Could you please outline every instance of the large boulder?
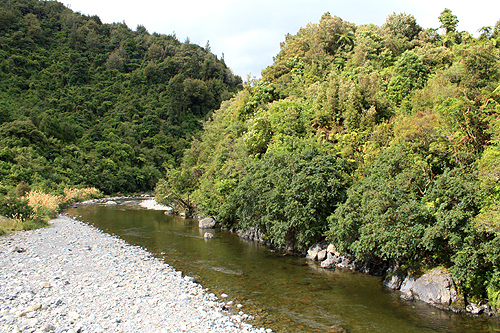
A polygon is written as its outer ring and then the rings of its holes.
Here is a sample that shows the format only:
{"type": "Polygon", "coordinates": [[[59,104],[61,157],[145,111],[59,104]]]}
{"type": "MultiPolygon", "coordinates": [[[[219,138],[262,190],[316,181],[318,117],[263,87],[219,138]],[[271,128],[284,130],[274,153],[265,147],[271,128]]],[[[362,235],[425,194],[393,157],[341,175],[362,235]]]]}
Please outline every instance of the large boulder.
{"type": "Polygon", "coordinates": [[[338,266],[336,265],[342,261],[342,259],[341,257],[336,255],[329,252],[327,254],[327,258],[321,262],[320,266],[323,268],[328,269],[334,268],[338,266]]]}
{"type": "Polygon", "coordinates": [[[356,264],[354,260],[349,256],[348,255],[344,255],[334,254],[330,252],[327,252],[326,259],[322,260],[320,265],[321,267],[326,269],[337,268],[344,268],[354,270],[356,269],[356,264]]]}
{"type": "Polygon", "coordinates": [[[418,278],[409,275],[402,283],[400,289],[403,297],[409,299],[416,299],[428,303],[449,307],[453,302],[457,300],[457,294],[454,283],[447,271],[437,268],[418,278]]]}
{"type": "Polygon", "coordinates": [[[336,250],[335,246],[333,244],[329,244],[327,247],[327,249],[326,249],[328,253],[330,253],[334,254],[339,255],[337,251],[336,250]]]}
{"type": "Polygon", "coordinates": [[[210,217],[209,218],[205,218],[199,221],[199,228],[201,229],[214,228],[216,224],[216,220],[210,217]]]}

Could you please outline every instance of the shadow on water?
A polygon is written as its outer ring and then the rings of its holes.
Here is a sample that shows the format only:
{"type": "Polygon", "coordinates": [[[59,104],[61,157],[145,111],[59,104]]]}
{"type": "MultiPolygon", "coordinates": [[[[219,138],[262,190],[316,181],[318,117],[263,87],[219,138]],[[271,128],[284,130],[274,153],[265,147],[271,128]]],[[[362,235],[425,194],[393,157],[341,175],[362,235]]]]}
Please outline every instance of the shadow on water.
{"type": "Polygon", "coordinates": [[[166,215],[161,211],[147,210],[140,207],[137,200],[120,202],[114,206],[97,205],[81,206],[68,210],[69,215],[119,237],[131,244],[145,248],[177,269],[193,277],[206,288],[219,295],[223,292],[231,296],[227,299],[244,305],[243,311],[256,317],[255,325],[271,328],[277,332],[335,332],[340,326],[350,332],[500,332],[500,327],[496,319],[458,315],[429,306],[420,302],[409,302],[401,300],[398,293],[385,289],[379,278],[344,270],[323,270],[315,263],[293,256],[285,256],[257,243],[245,241],[231,233],[215,229],[210,231],[215,235],[215,239],[205,240],[203,234],[208,230],[200,230],[196,221],[166,215]]]}

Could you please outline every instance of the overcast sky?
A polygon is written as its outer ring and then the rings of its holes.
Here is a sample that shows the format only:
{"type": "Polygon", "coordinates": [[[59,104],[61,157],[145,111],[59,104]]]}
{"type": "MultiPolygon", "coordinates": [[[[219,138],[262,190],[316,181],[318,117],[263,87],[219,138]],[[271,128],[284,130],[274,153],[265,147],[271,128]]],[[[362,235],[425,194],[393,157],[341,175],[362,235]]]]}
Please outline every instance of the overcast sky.
{"type": "Polygon", "coordinates": [[[309,23],[318,23],[323,13],[328,11],[332,14],[357,25],[371,23],[382,25],[385,21],[386,17],[394,12],[412,14],[423,28],[439,28],[438,16],[447,7],[459,18],[458,31],[468,31],[477,36],[477,31],[484,26],[494,26],[500,18],[500,0],[459,1],[455,0],[310,0],[254,0],[250,1],[232,0],[161,0],[61,0],[73,11],[88,15],[98,15],[104,23],[124,22],[134,31],[139,24],[144,25],[150,33],[175,34],[180,41],[184,41],[188,36],[191,42],[204,46],[209,41],[213,52],[220,57],[224,54],[225,61],[234,73],[246,80],[248,73],[259,78],[261,70],[272,64],[273,58],[279,51],[279,46],[287,33],[294,34],[309,23]]]}

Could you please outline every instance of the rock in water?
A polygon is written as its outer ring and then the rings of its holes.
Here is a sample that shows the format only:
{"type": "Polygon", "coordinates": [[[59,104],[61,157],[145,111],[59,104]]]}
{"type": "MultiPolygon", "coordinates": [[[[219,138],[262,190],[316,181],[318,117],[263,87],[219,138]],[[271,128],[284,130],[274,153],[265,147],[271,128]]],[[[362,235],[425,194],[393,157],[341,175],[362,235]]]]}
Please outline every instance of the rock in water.
{"type": "Polygon", "coordinates": [[[318,261],[322,261],[326,259],[327,255],[327,250],[322,250],[317,253],[317,259],[318,261]]]}
{"type": "Polygon", "coordinates": [[[204,234],[204,238],[207,239],[211,239],[215,237],[212,233],[207,232],[204,234]]]}
{"type": "Polygon", "coordinates": [[[403,278],[399,275],[397,274],[393,274],[385,279],[383,283],[386,287],[390,288],[395,290],[400,288],[403,282],[403,278]]]}
{"type": "Polygon", "coordinates": [[[318,253],[322,250],[322,246],[319,244],[315,244],[307,251],[307,255],[306,257],[311,260],[317,260],[318,256],[318,253]]]}
{"type": "Polygon", "coordinates": [[[189,282],[196,283],[196,279],[194,277],[186,276],[185,275],[184,280],[189,282]]]}
{"type": "Polygon", "coordinates": [[[216,224],[216,222],[213,218],[209,217],[210,218],[205,218],[199,221],[199,228],[202,229],[210,228],[214,228],[216,224]]]}
{"type": "Polygon", "coordinates": [[[439,268],[436,268],[417,279],[409,275],[403,282],[400,289],[404,298],[412,299],[417,299],[427,303],[449,306],[457,299],[457,294],[454,283],[448,273],[439,268]]]}

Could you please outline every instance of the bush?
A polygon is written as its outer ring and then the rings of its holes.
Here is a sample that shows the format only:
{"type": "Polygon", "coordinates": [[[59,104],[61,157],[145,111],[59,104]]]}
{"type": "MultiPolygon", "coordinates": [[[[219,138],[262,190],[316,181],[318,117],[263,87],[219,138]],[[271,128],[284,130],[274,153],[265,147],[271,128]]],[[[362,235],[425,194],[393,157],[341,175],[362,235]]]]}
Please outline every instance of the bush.
{"type": "Polygon", "coordinates": [[[263,231],[269,241],[280,247],[286,247],[294,249],[304,249],[323,238],[327,226],[326,219],[345,197],[347,167],[343,160],[321,153],[317,150],[311,149],[299,153],[281,152],[276,151],[266,153],[261,160],[257,160],[249,166],[247,174],[232,193],[221,210],[227,221],[233,213],[241,228],[256,227],[263,231]]]}
{"type": "Polygon", "coordinates": [[[412,150],[411,145],[403,144],[387,150],[366,169],[361,180],[355,183],[347,192],[347,200],[328,218],[329,226],[328,238],[341,251],[350,252],[360,259],[378,261],[394,260],[412,266],[420,262],[424,253],[424,247],[421,240],[424,235],[425,229],[432,221],[432,216],[426,206],[421,204],[421,199],[429,186],[432,175],[431,169],[423,156],[412,150]]]}
{"type": "Polygon", "coordinates": [[[0,198],[0,215],[4,216],[8,218],[27,218],[33,215],[33,209],[29,205],[29,203],[27,199],[20,198],[15,196],[5,196],[0,198]]]}

